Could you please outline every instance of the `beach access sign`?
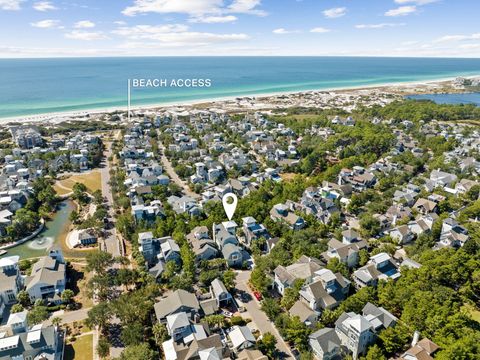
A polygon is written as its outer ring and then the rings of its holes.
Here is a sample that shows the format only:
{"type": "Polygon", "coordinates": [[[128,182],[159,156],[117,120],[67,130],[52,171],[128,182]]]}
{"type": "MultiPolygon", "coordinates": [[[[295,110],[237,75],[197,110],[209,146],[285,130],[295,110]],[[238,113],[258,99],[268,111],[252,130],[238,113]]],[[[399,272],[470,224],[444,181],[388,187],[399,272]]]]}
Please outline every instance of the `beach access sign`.
{"type": "Polygon", "coordinates": [[[135,78],[133,79],[129,79],[130,86],[133,88],[141,88],[139,89],[154,88],[170,87],[181,88],[207,88],[212,86],[212,79],[194,78],[188,78],[184,79],[180,78],[176,79],[157,78],[153,79],[149,78],[135,78]]]}

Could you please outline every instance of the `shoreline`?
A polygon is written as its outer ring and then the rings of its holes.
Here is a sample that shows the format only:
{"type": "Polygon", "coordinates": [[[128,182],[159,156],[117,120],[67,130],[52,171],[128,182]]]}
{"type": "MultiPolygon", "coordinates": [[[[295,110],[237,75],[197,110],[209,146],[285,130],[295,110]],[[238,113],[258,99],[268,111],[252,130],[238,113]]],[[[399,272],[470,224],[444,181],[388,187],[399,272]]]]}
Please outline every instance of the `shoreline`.
{"type": "MultiPolygon", "coordinates": [[[[457,76],[424,80],[391,82],[366,85],[338,87],[315,89],[292,91],[283,91],[247,94],[243,94],[221,97],[208,98],[160,103],[156,103],[131,106],[130,112],[141,111],[165,110],[170,107],[181,107],[188,106],[192,107],[206,104],[219,106],[219,103],[248,98],[259,100],[266,99],[271,97],[288,96],[297,96],[302,94],[317,93],[342,92],[367,91],[384,90],[387,88],[397,87],[396,91],[407,91],[403,96],[416,95],[414,91],[408,92],[408,89],[414,87],[430,87],[439,86],[444,83],[451,82],[457,78],[462,77],[468,79],[479,78],[480,74],[477,75],[457,76]]],[[[31,123],[46,121],[58,122],[75,120],[79,121],[84,120],[89,120],[88,116],[97,115],[102,115],[117,112],[124,112],[128,111],[128,106],[120,106],[109,108],[96,108],[81,110],[53,112],[22,116],[0,117],[0,126],[4,126],[14,122],[31,123]]]]}

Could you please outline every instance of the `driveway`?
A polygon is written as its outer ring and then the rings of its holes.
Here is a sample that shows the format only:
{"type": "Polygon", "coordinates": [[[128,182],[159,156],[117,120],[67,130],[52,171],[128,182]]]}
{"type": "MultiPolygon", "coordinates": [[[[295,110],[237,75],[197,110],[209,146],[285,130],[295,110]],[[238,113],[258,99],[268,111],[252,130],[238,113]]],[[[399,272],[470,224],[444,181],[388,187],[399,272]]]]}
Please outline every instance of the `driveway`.
{"type": "MultiPolygon", "coordinates": [[[[249,301],[240,303],[246,308],[246,312],[241,313],[242,317],[251,319],[255,324],[258,330],[263,334],[268,332],[275,336],[277,340],[277,349],[280,353],[278,358],[285,359],[294,359],[289,347],[280,335],[278,331],[271,320],[269,320],[265,313],[261,310],[261,306],[254,296],[252,291],[247,284],[250,277],[250,271],[237,271],[236,288],[242,292],[247,292],[251,298],[249,301]]],[[[241,302],[236,299],[237,302],[241,302]]]]}

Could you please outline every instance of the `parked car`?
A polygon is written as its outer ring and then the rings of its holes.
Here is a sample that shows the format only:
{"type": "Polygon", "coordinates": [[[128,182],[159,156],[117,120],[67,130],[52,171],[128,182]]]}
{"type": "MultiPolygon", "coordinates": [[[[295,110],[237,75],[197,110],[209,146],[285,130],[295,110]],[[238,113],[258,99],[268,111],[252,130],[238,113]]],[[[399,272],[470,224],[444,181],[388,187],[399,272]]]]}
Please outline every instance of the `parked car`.
{"type": "Polygon", "coordinates": [[[262,300],[262,296],[258,291],[254,291],[253,293],[255,297],[258,301],[261,301],[262,300]]]}

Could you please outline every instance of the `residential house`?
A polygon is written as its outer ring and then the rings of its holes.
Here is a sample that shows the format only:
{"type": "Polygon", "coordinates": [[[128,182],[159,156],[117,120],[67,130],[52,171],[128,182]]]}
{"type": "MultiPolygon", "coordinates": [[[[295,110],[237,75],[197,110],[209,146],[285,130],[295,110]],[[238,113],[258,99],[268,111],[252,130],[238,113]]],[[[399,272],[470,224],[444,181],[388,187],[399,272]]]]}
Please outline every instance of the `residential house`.
{"type": "Polygon", "coordinates": [[[402,225],[394,228],[389,231],[389,234],[393,240],[394,240],[399,244],[401,245],[406,244],[410,242],[414,239],[415,235],[411,230],[409,226],[407,225],[402,225]]]}
{"type": "Polygon", "coordinates": [[[469,238],[468,231],[465,227],[461,226],[457,221],[451,218],[448,218],[443,221],[441,233],[439,242],[436,244],[436,248],[446,247],[450,247],[457,248],[462,247],[469,238]]]}
{"type": "Polygon", "coordinates": [[[202,339],[198,339],[194,336],[190,337],[187,342],[183,341],[176,342],[173,338],[164,342],[162,345],[165,360],[221,360],[230,358],[230,352],[228,348],[223,345],[221,338],[219,334],[214,334],[202,339]]]}
{"type": "Polygon", "coordinates": [[[361,288],[367,286],[376,286],[379,280],[397,279],[400,275],[400,273],[397,266],[391,257],[386,253],[379,253],[378,255],[372,256],[366,265],[353,272],[352,277],[357,288],[361,288]]]}
{"type": "Polygon", "coordinates": [[[280,265],[275,268],[274,273],[274,285],[278,292],[283,296],[286,289],[293,286],[295,280],[300,279],[306,282],[310,282],[313,278],[316,271],[320,270],[324,264],[318,259],[312,258],[306,256],[302,256],[293,264],[286,267],[280,265]]]}
{"type": "Polygon", "coordinates": [[[66,265],[61,253],[57,252],[52,252],[47,256],[43,257],[34,264],[32,268],[31,275],[26,278],[26,291],[29,295],[31,302],[34,303],[37,299],[41,299],[51,303],[61,303],[61,293],[65,290],[66,282],[66,265]]]}
{"type": "Polygon", "coordinates": [[[433,355],[439,350],[439,346],[427,338],[421,339],[423,340],[418,341],[419,334],[417,331],[414,336],[414,339],[412,343],[410,348],[406,351],[403,354],[398,360],[434,360],[433,355]]]}
{"type": "Polygon", "coordinates": [[[294,230],[298,230],[304,228],[306,224],[303,218],[295,214],[287,205],[283,204],[276,204],[270,211],[270,217],[273,221],[277,222],[281,222],[285,224],[289,227],[294,230]]]}
{"type": "Polygon", "coordinates": [[[205,260],[209,260],[216,257],[218,253],[217,245],[209,236],[208,232],[208,228],[205,226],[200,226],[193,229],[192,232],[187,235],[186,238],[196,256],[197,261],[205,260]]]}
{"type": "Polygon", "coordinates": [[[354,267],[358,264],[359,260],[359,254],[360,250],[367,248],[367,243],[362,240],[356,242],[350,243],[344,243],[339,241],[335,239],[331,239],[328,243],[328,250],[322,254],[322,256],[328,264],[331,259],[336,258],[341,262],[345,264],[350,268],[354,267]]]}
{"type": "Polygon", "coordinates": [[[338,360],[342,359],[344,354],[345,350],[342,345],[341,341],[335,330],[335,329],[327,327],[319,330],[313,333],[309,337],[309,344],[312,350],[313,354],[317,360],[338,360]]]}
{"type": "Polygon", "coordinates": [[[210,290],[213,298],[217,299],[216,300],[217,305],[219,308],[227,306],[231,303],[233,299],[231,294],[228,291],[222,281],[217,278],[217,279],[213,280],[210,287],[210,290]]]}
{"type": "Polygon", "coordinates": [[[437,203],[433,201],[422,198],[419,198],[413,206],[413,209],[417,210],[420,213],[425,215],[431,213],[436,213],[437,211],[437,203]]]}
{"type": "Polygon", "coordinates": [[[230,330],[228,334],[229,341],[232,343],[232,349],[237,353],[241,351],[255,346],[256,340],[251,331],[249,327],[245,326],[233,326],[230,330]]]}
{"type": "Polygon", "coordinates": [[[190,316],[188,317],[192,319],[199,313],[200,307],[199,303],[195,295],[184,290],[180,289],[175,291],[155,304],[154,309],[157,320],[162,323],[166,321],[167,316],[174,314],[183,312],[190,316]]]}
{"type": "Polygon", "coordinates": [[[259,350],[253,349],[243,349],[237,356],[237,360],[268,360],[267,356],[262,354],[259,350]]]}
{"type": "Polygon", "coordinates": [[[243,258],[242,249],[238,246],[239,242],[235,234],[236,232],[237,224],[233,221],[228,221],[221,224],[213,224],[213,239],[218,246],[221,250],[223,256],[227,261],[228,266],[235,267],[241,266],[243,262],[243,258]]]}
{"type": "Polygon", "coordinates": [[[363,316],[350,312],[348,313],[343,313],[335,323],[335,331],[342,345],[346,347],[352,354],[354,360],[358,359],[358,356],[366,354],[368,346],[372,344],[375,340],[375,334],[372,324],[363,316]]]}
{"type": "Polygon", "coordinates": [[[454,174],[449,173],[441,171],[438,169],[436,170],[432,170],[429,179],[433,187],[442,187],[448,186],[457,181],[457,176],[454,174]]]}
{"type": "Polygon", "coordinates": [[[198,204],[196,200],[188,196],[184,196],[180,197],[172,195],[167,200],[168,203],[177,214],[187,213],[191,216],[199,216],[202,212],[202,210],[198,204]]]}
{"type": "Polygon", "coordinates": [[[313,311],[321,311],[327,309],[332,309],[338,306],[348,295],[350,285],[350,281],[339,273],[334,274],[331,270],[323,268],[315,272],[312,282],[305,284],[300,291],[300,300],[307,304],[313,311]]]}
{"type": "Polygon", "coordinates": [[[0,297],[4,305],[12,304],[16,302],[16,298],[18,293],[23,287],[23,281],[20,272],[18,264],[19,260],[19,256],[9,256],[0,259],[0,297]]]}
{"type": "Polygon", "coordinates": [[[270,236],[266,228],[263,224],[258,224],[256,220],[252,217],[246,217],[242,219],[243,223],[243,227],[242,227],[245,239],[245,246],[250,247],[254,241],[261,239],[268,240],[270,236]]]}

